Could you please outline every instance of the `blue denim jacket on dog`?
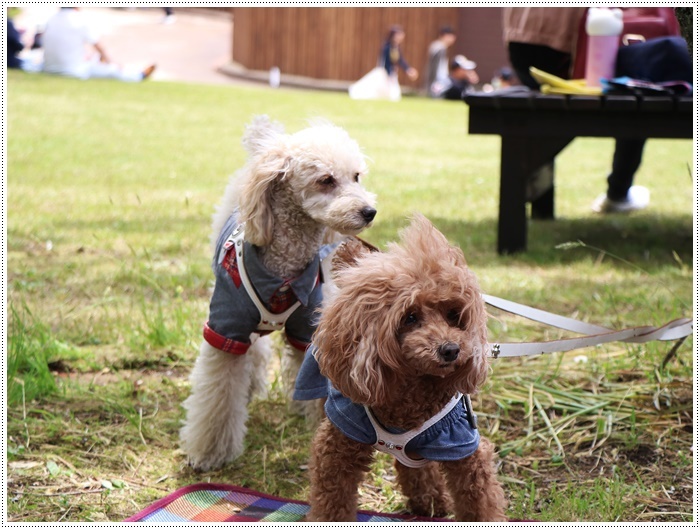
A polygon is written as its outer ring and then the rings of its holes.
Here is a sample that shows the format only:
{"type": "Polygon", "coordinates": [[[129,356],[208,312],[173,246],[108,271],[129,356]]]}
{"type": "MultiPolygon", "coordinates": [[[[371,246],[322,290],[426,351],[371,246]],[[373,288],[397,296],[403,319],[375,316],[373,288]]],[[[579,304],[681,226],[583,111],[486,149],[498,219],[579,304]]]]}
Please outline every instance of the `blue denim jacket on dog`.
{"type": "MultiPolygon", "coordinates": [[[[377,435],[364,406],[353,402],[337,390],[321,373],[314,354],[320,354],[313,343],[307,350],[303,363],[296,379],[294,395],[294,400],[309,400],[326,397],[325,412],[330,421],[348,437],[360,443],[374,445],[377,441],[377,435]]],[[[459,403],[453,408],[439,421],[412,439],[404,448],[404,452],[414,453],[425,459],[435,461],[451,461],[463,459],[473,454],[479,446],[480,437],[471,410],[468,410],[464,400],[460,399],[459,403]]],[[[403,433],[400,429],[384,428],[391,433],[403,433]]]]}
{"type": "MultiPolygon", "coordinates": [[[[216,281],[210,304],[209,318],[204,328],[204,339],[218,349],[235,354],[244,354],[250,345],[249,337],[252,332],[256,332],[261,316],[254,303],[241,283],[235,249],[229,246],[229,238],[238,225],[237,210],[227,221],[218,238],[212,267],[216,277],[216,281]]],[[[298,277],[287,280],[278,277],[267,270],[259,259],[256,247],[245,241],[243,261],[256,293],[268,309],[275,313],[281,312],[298,300],[302,304],[287,319],[284,328],[288,340],[294,347],[303,350],[308,346],[316,326],[317,311],[322,301],[322,287],[320,279],[321,255],[317,254],[309,265],[298,277]]]]}

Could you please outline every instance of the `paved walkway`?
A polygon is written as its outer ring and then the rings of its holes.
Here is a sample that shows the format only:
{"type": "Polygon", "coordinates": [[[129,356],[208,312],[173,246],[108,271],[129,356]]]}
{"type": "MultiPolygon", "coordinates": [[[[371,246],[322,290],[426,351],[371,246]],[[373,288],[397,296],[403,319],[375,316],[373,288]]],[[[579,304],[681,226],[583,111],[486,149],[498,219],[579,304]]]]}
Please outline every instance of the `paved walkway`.
{"type": "MultiPolygon", "coordinates": [[[[222,73],[217,70],[231,61],[232,34],[233,28],[232,17],[227,13],[211,13],[200,10],[175,8],[175,18],[172,23],[164,24],[164,10],[158,7],[136,8],[84,7],[80,9],[94,22],[101,35],[101,42],[112,61],[125,65],[131,65],[142,68],[152,63],[158,64],[152,80],[157,81],[172,80],[197,83],[239,85],[252,83],[222,73]]],[[[26,43],[31,43],[35,29],[45,23],[59,7],[42,5],[22,6],[19,16],[14,19],[17,27],[26,30],[26,43]]]]}

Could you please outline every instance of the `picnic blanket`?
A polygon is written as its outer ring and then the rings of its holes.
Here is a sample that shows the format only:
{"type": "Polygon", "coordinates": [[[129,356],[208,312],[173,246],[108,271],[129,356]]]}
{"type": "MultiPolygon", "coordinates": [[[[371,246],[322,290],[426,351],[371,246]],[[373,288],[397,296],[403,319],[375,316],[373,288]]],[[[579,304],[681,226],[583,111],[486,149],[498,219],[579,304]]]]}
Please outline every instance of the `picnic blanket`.
{"type": "MultiPolygon", "coordinates": [[[[170,523],[205,522],[300,522],[309,510],[308,504],[300,501],[279,498],[241,487],[222,484],[201,483],[181,488],[138,513],[125,520],[125,522],[170,523]]],[[[358,511],[357,522],[451,522],[446,519],[428,518],[397,514],[388,514],[365,511],[358,511]]]]}

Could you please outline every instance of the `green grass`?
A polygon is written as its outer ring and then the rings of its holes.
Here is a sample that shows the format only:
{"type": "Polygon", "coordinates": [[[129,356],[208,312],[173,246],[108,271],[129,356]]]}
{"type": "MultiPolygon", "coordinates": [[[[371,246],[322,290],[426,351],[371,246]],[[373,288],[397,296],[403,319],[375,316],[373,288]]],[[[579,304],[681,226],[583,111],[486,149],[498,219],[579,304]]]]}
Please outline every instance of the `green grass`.
{"type": "Polygon", "coordinates": [[[49,364],[52,359],[61,356],[66,356],[67,345],[53,339],[50,332],[39,322],[35,321],[29,310],[25,307],[22,314],[17,311],[14,306],[10,305],[8,334],[10,338],[7,351],[7,402],[9,406],[19,406],[38,398],[43,398],[53,394],[58,390],[53,376],[50,371],[49,364]]]}
{"type": "MultiPolygon", "coordinates": [[[[247,454],[222,470],[199,475],[188,469],[176,437],[189,387],[187,376],[195,358],[207,309],[211,277],[208,244],[210,218],[230,175],[245,161],[240,136],[251,116],[264,112],[296,131],[311,117],[323,116],[350,130],[371,160],[366,186],[378,195],[378,219],[364,237],[381,247],[395,238],[412,211],[422,211],[462,250],[487,293],[614,328],[661,323],[692,313],[693,249],[693,186],[688,169],[694,156],[690,141],[649,140],[636,182],[652,190],[650,209],[627,217],[598,217],[589,212],[590,202],[604,189],[613,149],[612,139],[578,139],[557,158],[557,221],[530,223],[529,252],[504,258],[495,254],[500,144],[498,137],[466,135],[467,107],[459,103],[406,98],[399,103],[350,101],[345,94],[163,83],[85,82],[10,71],[7,83],[7,149],[8,429],[8,515],[15,521],[119,521],[180,486],[206,480],[233,483],[284,496],[304,499],[308,485],[306,465],[311,434],[303,419],[289,413],[274,371],[270,398],[252,403],[247,454]]],[[[629,345],[617,344],[534,359],[495,361],[491,379],[478,399],[481,431],[495,442],[501,453],[500,473],[510,500],[509,516],[547,521],[687,521],[692,519],[692,344],[690,339],[663,370],[660,366],[670,344],[629,345]]],[[[362,488],[362,507],[383,510],[401,509],[403,504],[393,485],[391,461],[380,456],[362,488]]],[[[548,340],[562,333],[494,311],[489,326],[493,341],[548,340]]]]}

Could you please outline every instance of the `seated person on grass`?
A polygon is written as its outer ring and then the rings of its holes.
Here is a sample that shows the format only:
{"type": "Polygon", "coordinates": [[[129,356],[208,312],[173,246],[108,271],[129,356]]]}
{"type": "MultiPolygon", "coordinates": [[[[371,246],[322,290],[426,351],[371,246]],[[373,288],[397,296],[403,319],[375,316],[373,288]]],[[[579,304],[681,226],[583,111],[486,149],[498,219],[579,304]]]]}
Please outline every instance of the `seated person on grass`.
{"type": "Polygon", "coordinates": [[[155,65],[151,65],[141,71],[123,68],[109,60],[103,47],[99,42],[95,32],[84,18],[78,7],[62,7],[48,22],[43,37],[44,57],[43,72],[64,75],[83,79],[94,78],[107,78],[133,82],[147,79],[155,69],[155,65]],[[97,53],[86,59],[86,46],[90,47],[97,53]]]}
{"type": "Polygon", "coordinates": [[[479,78],[475,70],[476,66],[476,62],[468,60],[464,55],[458,55],[450,63],[448,83],[440,94],[441,98],[449,100],[461,100],[464,93],[473,90],[473,86],[479,82],[479,78]]]}

